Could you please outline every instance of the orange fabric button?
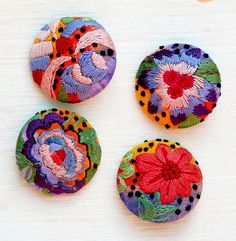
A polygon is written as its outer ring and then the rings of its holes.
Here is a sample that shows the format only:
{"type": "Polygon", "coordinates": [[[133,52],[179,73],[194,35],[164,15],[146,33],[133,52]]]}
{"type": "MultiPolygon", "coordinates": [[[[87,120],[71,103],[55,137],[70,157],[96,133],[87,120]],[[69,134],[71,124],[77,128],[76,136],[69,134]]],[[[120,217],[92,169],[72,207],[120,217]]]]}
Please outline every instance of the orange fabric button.
{"type": "Polygon", "coordinates": [[[173,44],[166,46],[162,46],[155,52],[145,58],[142,62],[136,76],[136,93],[139,104],[145,113],[155,121],[163,125],[167,128],[186,128],[197,124],[203,121],[212,111],[215,107],[220,95],[221,81],[219,70],[208,54],[203,51],[199,48],[186,44],[173,44]]]}

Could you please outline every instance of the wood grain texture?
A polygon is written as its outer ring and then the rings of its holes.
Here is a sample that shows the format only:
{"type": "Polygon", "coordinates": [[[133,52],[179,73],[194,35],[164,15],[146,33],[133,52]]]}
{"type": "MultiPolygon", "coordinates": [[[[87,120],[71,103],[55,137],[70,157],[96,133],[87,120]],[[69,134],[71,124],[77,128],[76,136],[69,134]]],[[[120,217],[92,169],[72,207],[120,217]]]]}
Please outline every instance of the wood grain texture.
{"type": "Polygon", "coordinates": [[[44,0],[0,0],[1,5],[0,24],[0,67],[1,94],[0,111],[0,164],[0,241],[124,241],[213,240],[236,240],[236,204],[236,148],[235,144],[236,134],[236,8],[235,0],[214,0],[204,4],[196,0],[95,0],[72,0],[68,1],[44,0]],[[104,26],[111,35],[116,45],[118,54],[118,62],[115,76],[109,85],[102,93],[84,103],[72,105],[54,102],[43,95],[37,86],[33,84],[29,67],[29,52],[33,38],[41,26],[57,17],[78,15],[93,17],[104,26]],[[21,177],[15,163],[15,142],[20,129],[27,119],[39,110],[55,107],[68,108],[85,116],[95,127],[101,142],[103,152],[101,166],[91,183],[77,194],[49,198],[31,189],[21,177]],[[170,44],[174,42],[186,42],[200,47],[209,53],[220,69],[222,76],[222,94],[217,107],[205,122],[189,129],[181,130],[166,130],[150,121],[141,111],[135,99],[134,86],[134,77],[141,60],[160,45],[170,44]],[[177,141],[190,150],[199,162],[204,176],[204,184],[202,198],[196,208],[185,218],[177,222],[163,225],[157,225],[141,221],[128,212],[119,199],[116,189],[116,174],[121,158],[127,150],[146,139],[154,139],[159,137],[177,141]]]}

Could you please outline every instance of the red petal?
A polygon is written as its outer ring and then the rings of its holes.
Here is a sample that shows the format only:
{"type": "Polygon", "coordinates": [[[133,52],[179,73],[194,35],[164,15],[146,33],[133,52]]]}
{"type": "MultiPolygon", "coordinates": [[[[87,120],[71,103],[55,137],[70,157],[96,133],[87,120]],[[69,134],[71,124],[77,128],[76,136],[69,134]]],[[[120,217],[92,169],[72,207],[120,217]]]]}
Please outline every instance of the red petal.
{"type": "Polygon", "coordinates": [[[44,72],[45,71],[39,70],[34,70],[36,71],[32,71],[32,75],[35,82],[40,86],[41,84],[42,79],[44,72]]]}
{"type": "Polygon", "coordinates": [[[146,153],[142,154],[141,154],[136,157],[137,163],[136,162],[136,167],[140,173],[146,173],[150,172],[154,170],[159,171],[161,168],[161,164],[158,160],[155,155],[146,153]]]}
{"type": "Polygon", "coordinates": [[[186,197],[190,195],[191,191],[191,186],[189,181],[181,176],[178,180],[176,180],[175,184],[176,192],[177,192],[179,196],[184,197],[186,197]]]}
{"type": "Polygon", "coordinates": [[[192,154],[186,149],[181,147],[182,148],[179,148],[174,151],[173,150],[172,157],[172,161],[177,164],[178,164],[178,166],[181,170],[181,166],[182,167],[190,162],[192,158],[192,154]]]}
{"type": "Polygon", "coordinates": [[[185,166],[185,167],[181,169],[181,176],[186,179],[189,180],[190,183],[196,183],[202,181],[202,175],[199,167],[195,165],[189,164],[191,165],[185,166]]]}
{"type": "Polygon", "coordinates": [[[172,158],[172,152],[169,146],[168,146],[164,144],[159,144],[156,150],[156,157],[162,164],[163,162],[163,164],[172,159],[171,156],[172,158]]]}
{"type": "Polygon", "coordinates": [[[167,91],[168,95],[169,94],[172,99],[176,99],[182,96],[183,94],[183,88],[178,86],[170,86],[167,91]]]}
{"type": "Polygon", "coordinates": [[[163,204],[168,204],[175,200],[178,195],[177,194],[175,187],[173,183],[173,181],[169,180],[167,181],[163,181],[160,189],[160,199],[163,204]]]}
{"type": "Polygon", "coordinates": [[[179,81],[175,84],[177,84],[184,89],[187,89],[192,88],[194,80],[193,76],[186,74],[182,74],[180,77],[179,81]]]}
{"type": "Polygon", "coordinates": [[[57,164],[57,165],[61,165],[63,162],[66,156],[66,154],[64,150],[62,149],[59,150],[52,153],[54,154],[51,155],[53,162],[57,164]]]}
{"type": "Polygon", "coordinates": [[[62,37],[58,39],[57,38],[56,44],[56,48],[59,53],[64,53],[71,48],[73,49],[73,41],[71,39],[63,37],[62,37]]]}
{"type": "Polygon", "coordinates": [[[68,93],[68,95],[70,103],[75,103],[79,102],[79,99],[77,94],[68,93]]]}
{"type": "Polygon", "coordinates": [[[174,84],[179,81],[180,75],[179,73],[173,70],[169,70],[171,71],[167,71],[163,74],[163,78],[164,82],[170,86],[174,84]]]}
{"type": "Polygon", "coordinates": [[[140,178],[139,185],[140,189],[147,193],[152,193],[158,191],[163,180],[162,177],[161,173],[151,172],[144,174],[142,178],[140,178]]]}

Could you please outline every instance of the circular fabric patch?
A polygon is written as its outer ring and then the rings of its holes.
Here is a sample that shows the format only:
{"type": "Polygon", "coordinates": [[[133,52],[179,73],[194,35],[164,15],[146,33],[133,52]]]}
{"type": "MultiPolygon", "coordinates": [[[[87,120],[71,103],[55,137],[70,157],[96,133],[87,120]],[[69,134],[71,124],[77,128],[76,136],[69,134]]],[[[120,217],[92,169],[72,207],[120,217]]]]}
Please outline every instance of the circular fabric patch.
{"type": "Polygon", "coordinates": [[[173,221],[183,217],[187,214],[194,208],[201,196],[202,186],[202,174],[197,162],[189,151],[179,145],[179,143],[158,139],[153,141],[147,141],[132,148],[123,158],[118,171],[117,180],[118,191],[122,200],[129,210],[141,219],[152,222],[163,223],[173,221]]]}
{"type": "Polygon", "coordinates": [[[87,120],[83,117],[73,112],[67,110],[54,108],[50,110],[45,110],[35,114],[23,127],[17,140],[16,153],[17,164],[22,174],[28,183],[45,193],[59,194],[64,193],[73,193],[79,190],[89,182],[95,174],[101,158],[101,149],[95,131],[87,120]]]}
{"type": "Polygon", "coordinates": [[[220,74],[216,65],[209,56],[209,55],[199,48],[186,44],[172,44],[165,47],[161,45],[158,50],[144,59],[140,66],[136,76],[136,92],[137,98],[141,107],[145,112],[149,116],[157,122],[163,125],[167,128],[184,128],[192,126],[202,122],[215,107],[220,95],[221,81],[220,74]]]}
{"type": "Polygon", "coordinates": [[[116,62],[116,56],[114,43],[109,35],[101,25],[91,18],[85,17],[65,17],[44,26],[34,40],[31,52],[31,58],[30,65],[34,81],[38,84],[44,93],[49,96],[62,102],[77,103],[92,97],[104,89],[110,81],[115,70],[116,62]]]}

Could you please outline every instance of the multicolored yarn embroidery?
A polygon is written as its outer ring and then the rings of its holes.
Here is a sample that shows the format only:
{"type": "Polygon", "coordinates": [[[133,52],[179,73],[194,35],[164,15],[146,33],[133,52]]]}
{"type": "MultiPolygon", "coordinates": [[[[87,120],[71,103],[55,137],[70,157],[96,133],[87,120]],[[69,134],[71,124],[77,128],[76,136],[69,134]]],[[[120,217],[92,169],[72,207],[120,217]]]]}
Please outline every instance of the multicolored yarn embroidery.
{"type": "Polygon", "coordinates": [[[50,110],[45,110],[35,114],[24,126],[21,131],[17,140],[16,153],[17,164],[22,174],[28,183],[45,193],[55,194],[68,193],[73,193],[77,191],[87,184],[92,178],[96,172],[101,158],[101,149],[95,131],[87,120],[76,113],[67,110],[54,108],[50,110]]]}
{"type": "Polygon", "coordinates": [[[111,79],[115,70],[116,64],[116,56],[114,43],[109,35],[101,25],[91,18],[85,17],[65,17],[44,26],[34,40],[31,52],[31,58],[30,65],[34,81],[38,84],[44,93],[49,96],[62,102],[77,103],[92,97],[100,92],[107,86],[111,79]]]}
{"type": "Polygon", "coordinates": [[[136,80],[136,94],[140,105],[146,114],[154,120],[168,128],[186,128],[197,124],[203,121],[212,111],[215,107],[221,92],[221,80],[219,71],[216,65],[208,55],[199,48],[186,44],[173,44],[166,46],[160,46],[158,50],[143,60],[137,73],[136,80]]]}
{"type": "Polygon", "coordinates": [[[129,210],[141,219],[152,222],[163,223],[176,220],[188,214],[190,210],[194,208],[201,196],[202,186],[202,174],[197,162],[189,151],[182,147],[176,142],[170,142],[167,140],[158,139],[153,141],[146,141],[142,144],[136,146],[124,156],[119,168],[117,178],[117,184],[119,193],[122,200],[129,210]]]}

